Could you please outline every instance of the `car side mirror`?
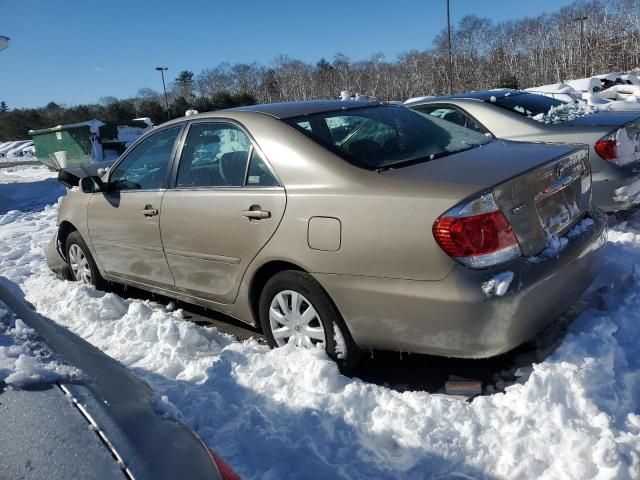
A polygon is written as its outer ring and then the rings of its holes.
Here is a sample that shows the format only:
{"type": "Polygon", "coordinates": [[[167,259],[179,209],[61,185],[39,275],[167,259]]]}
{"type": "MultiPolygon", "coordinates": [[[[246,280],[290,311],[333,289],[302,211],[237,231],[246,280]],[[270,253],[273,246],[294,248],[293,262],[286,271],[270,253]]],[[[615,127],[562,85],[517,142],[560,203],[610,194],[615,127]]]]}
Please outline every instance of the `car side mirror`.
{"type": "Polygon", "coordinates": [[[84,193],[96,193],[101,192],[105,190],[105,185],[99,176],[89,176],[81,178],[80,183],[80,190],[84,193]]]}

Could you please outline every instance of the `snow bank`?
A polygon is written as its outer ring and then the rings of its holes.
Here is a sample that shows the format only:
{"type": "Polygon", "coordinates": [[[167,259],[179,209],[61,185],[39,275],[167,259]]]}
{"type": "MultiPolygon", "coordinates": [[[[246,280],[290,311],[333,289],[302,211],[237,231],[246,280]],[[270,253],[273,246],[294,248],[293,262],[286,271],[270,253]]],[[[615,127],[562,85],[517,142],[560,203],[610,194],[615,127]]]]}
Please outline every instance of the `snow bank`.
{"type": "Polygon", "coordinates": [[[65,364],[51,353],[44,344],[39,341],[36,332],[30,328],[20,319],[16,317],[14,313],[9,311],[7,306],[0,300],[0,382],[18,388],[22,388],[45,383],[52,383],[58,381],[78,381],[81,377],[81,372],[75,368],[65,364]]]}
{"type": "Polygon", "coordinates": [[[593,77],[583,78],[579,79],[567,80],[564,82],[572,88],[578,91],[585,92],[595,92],[600,90],[602,86],[602,83],[599,78],[593,77]]]}
{"type": "Polygon", "coordinates": [[[581,92],[564,83],[545,85],[525,89],[527,92],[550,97],[565,102],[572,103],[581,98],[581,92]]]}
{"type": "Polygon", "coordinates": [[[608,261],[594,287],[598,292],[590,307],[571,326],[565,339],[550,357],[519,372],[518,382],[503,389],[501,384],[486,389],[499,392],[466,402],[424,392],[401,392],[342,376],[323,351],[303,351],[287,346],[274,351],[252,340],[241,343],[216,331],[181,320],[181,310],[170,312],[152,302],[123,298],[57,279],[46,268],[43,248],[55,230],[55,206],[36,211],[0,215],[0,273],[18,284],[38,311],[70,329],[131,368],[134,373],[149,382],[158,395],[158,408],[168,415],[179,415],[244,478],[418,479],[429,478],[497,478],[640,479],[640,274],[633,265],[640,262],[640,220],[611,228],[607,249],[608,261]]]}
{"type": "MultiPolygon", "coordinates": [[[[595,107],[604,111],[640,111],[640,79],[635,75],[604,74],[588,78],[569,80],[562,83],[538,86],[526,89],[528,92],[551,97],[570,103],[577,101],[588,106],[595,107]],[[602,91],[602,83],[604,79],[611,81],[621,80],[630,82],[630,84],[624,84],[614,85],[602,91]]],[[[535,118],[545,121],[545,115],[535,118]]]]}

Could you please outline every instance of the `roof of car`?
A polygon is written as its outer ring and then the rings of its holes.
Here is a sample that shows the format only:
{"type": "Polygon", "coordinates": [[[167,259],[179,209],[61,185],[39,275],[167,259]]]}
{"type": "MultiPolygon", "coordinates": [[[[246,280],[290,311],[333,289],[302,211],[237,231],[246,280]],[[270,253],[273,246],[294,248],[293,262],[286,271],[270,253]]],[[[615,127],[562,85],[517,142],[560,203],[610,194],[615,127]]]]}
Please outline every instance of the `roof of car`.
{"type": "MultiPolygon", "coordinates": [[[[426,100],[429,101],[440,101],[450,99],[472,99],[484,101],[489,101],[493,97],[502,97],[512,95],[528,93],[520,90],[510,89],[497,89],[467,92],[452,94],[452,95],[422,98],[415,100],[415,103],[419,103],[426,100]]],[[[406,103],[414,103],[412,100],[406,103]]]]}
{"type": "Polygon", "coordinates": [[[371,106],[381,105],[385,102],[366,100],[314,100],[312,101],[297,101],[246,106],[225,110],[226,111],[249,111],[262,113],[270,115],[279,119],[283,119],[312,114],[371,106]]]}

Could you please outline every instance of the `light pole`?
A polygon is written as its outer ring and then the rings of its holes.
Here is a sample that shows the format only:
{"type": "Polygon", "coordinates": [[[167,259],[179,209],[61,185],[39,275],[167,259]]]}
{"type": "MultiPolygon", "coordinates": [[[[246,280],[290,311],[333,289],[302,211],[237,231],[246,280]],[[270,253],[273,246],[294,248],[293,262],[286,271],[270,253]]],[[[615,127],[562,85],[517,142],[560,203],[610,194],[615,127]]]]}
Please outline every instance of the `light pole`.
{"type": "Polygon", "coordinates": [[[165,82],[164,75],[164,71],[168,70],[169,69],[165,66],[161,66],[154,68],[158,71],[160,71],[162,79],[164,94],[168,120],[170,120],[170,113],[168,100],[165,82]]]}
{"type": "Polygon", "coordinates": [[[580,21],[580,55],[582,59],[583,65],[583,75],[586,76],[586,58],[584,54],[584,21],[588,19],[588,16],[581,16],[574,19],[574,21],[580,21]]]}
{"type": "Polygon", "coordinates": [[[448,42],[448,54],[449,62],[448,60],[449,80],[449,94],[452,94],[453,86],[453,64],[452,55],[451,34],[450,11],[450,1],[446,0],[447,18],[448,42]]]}
{"type": "Polygon", "coordinates": [[[8,48],[9,37],[3,36],[0,35],[0,51],[4,50],[4,49],[8,48]]]}

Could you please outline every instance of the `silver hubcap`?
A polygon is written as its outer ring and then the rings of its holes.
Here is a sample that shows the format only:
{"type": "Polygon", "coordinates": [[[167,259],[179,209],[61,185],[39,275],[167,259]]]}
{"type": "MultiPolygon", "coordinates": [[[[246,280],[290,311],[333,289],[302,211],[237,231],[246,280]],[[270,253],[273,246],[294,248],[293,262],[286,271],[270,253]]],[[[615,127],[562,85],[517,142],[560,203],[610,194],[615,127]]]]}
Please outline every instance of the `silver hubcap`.
{"type": "Polygon", "coordinates": [[[87,284],[92,284],[91,270],[86,256],[78,244],[72,244],[69,250],[69,263],[75,280],[87,284]]]}
{"type": "Polygon", "coordinates": [[[302,295],[292,290],[285,290],[278,293],[272,300],[269,311],[271,331],[278,346],[283,346],[291,340],[297,347],[310,348],[325,348],[326,341],[324,328],[319,316],[312,304],[302,295]]]}

